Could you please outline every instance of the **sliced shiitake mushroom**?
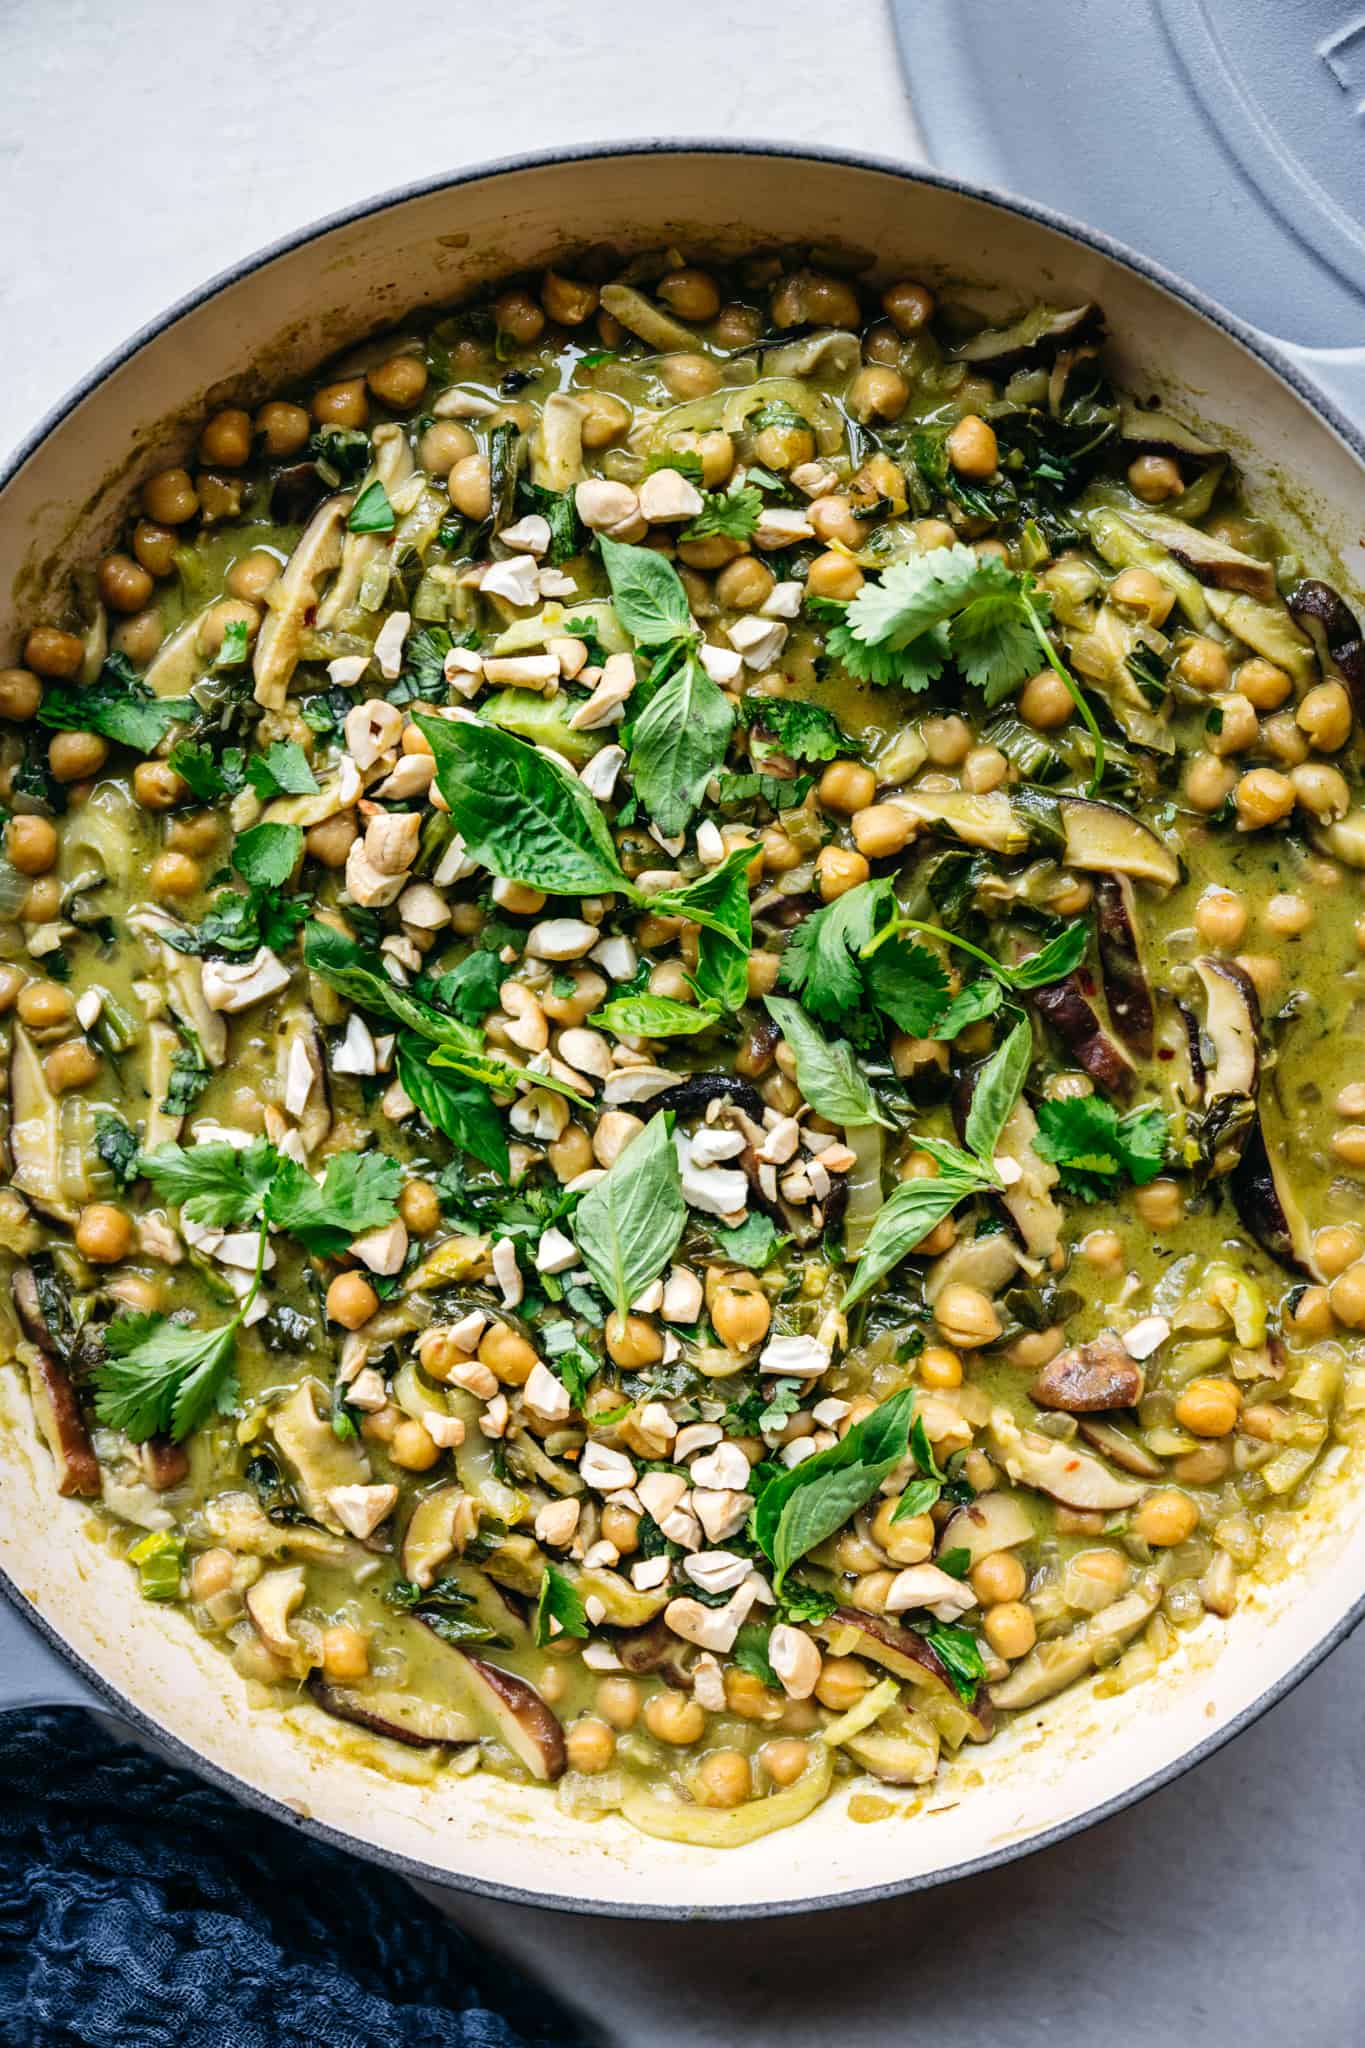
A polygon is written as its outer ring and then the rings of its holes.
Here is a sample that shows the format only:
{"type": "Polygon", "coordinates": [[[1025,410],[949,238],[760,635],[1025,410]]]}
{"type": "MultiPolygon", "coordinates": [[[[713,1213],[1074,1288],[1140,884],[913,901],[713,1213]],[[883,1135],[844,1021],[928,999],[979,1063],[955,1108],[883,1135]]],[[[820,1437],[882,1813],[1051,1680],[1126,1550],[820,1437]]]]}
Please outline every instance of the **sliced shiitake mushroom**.
{"type": "Polygon", "coordinates": [[[1116,1032],[1130,1051],[1140,1059],[1151,1059],[1154,1048],[1154,1007],[1152,993],[1141,957],[1134,885],[1128,875],[1097,873],[1094,883],[1097,943],[1108,1012],[1116,1032]]]}
{"type": "Polygon", "coordinates": [[[466,1688],[478,1714],[490,1724],[500,1739],[538,1781],[553,1781],[563,1774],[567,1762],[562,1725],[551,1709],[530,1684],[470,1651],[457,1650],[466,1668],[466,1688]]]}
{"type": "MultiPolygon", "coordinates": [[[[859,1655],[883,1666],[895,1676],[948,1694],[955,1700],[960,1700],[946,1665],[925,1638],[885,1617],[848,1607],[837,1607],[829,1617],[813,1625],[813,1631],[838,1655],[859,1655]]],[[[972,1740],[986,1740],[992,1728],[983,1693],[978,1689],[976,1701],[966,1708],[972,1740]]]]}
{"type": "Polygon", "coordinates": [[[1076,1414],[1132,1407],[1142,1396],[1145,1380],[1141,1365],[1133,1359],[1118,1334],[1105,1330],[1090,1341],[1064,1350],[1045,1365],[1030,1388],[1030,1398],[1040,1407],[1076,1414]]]}
{"type": "Polygon", "coordinates": [[[1126,1098],[1134,1086],[1135,1070],[1127,1056],[1104,1029],[1085,992],[1079,974],[1073,974],[1060,981],[1032,992],[1032,1001],[1047,1023],[1054,1029],[1084,1072],[1110,1094],[1126,1098]]]}
{"type": "Polygon", "coordinates": [[[1071,1509],[1110,1512],[1133,1505],[1141,1498],[1144,1488],[1117,1477],[1097,1458],[1069,1443],[1020,1428],[1006,1409],[996,1407],[990,1417],[990,1434],[993,1450],[1011,1479],[1038,1489],[1071,1509]]]}

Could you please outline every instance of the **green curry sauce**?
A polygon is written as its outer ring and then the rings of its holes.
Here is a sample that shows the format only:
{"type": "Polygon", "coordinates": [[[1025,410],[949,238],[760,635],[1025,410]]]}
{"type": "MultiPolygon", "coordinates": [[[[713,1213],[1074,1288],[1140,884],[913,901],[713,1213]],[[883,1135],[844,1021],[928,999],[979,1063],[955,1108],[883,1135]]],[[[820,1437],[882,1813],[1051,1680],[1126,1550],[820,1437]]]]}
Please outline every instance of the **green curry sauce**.
{"type": "Polygon", "coordinates": [[[260,1709],[331,1715],[376,1768],[491,1770],[672,1839],[729,1845],[801,1819],[851,1772],[921,1786],[961,1747],[1090,1673],[1110,1692],[1145,1677],[1283,1547],[1296,1511],[1360,1411],[1365,1081],[1359,1070],[1364,832],[1356,722],[1365,658],[1348,605],[1292,556],[1218,444],[1109,387],[1098,307],[1038,308],[994,330],[912,281],[870,284],[761,256],[728,276],[671,252],[542,278],[355,352],[302,391],[209,418],[190,464],[147,478],[121,539],[0,675],[0,1024],[8,1043],[5,1350],[27,1378],[59,1491],[87,1498],[142,1586],[219,1643],[260,1709]]]}

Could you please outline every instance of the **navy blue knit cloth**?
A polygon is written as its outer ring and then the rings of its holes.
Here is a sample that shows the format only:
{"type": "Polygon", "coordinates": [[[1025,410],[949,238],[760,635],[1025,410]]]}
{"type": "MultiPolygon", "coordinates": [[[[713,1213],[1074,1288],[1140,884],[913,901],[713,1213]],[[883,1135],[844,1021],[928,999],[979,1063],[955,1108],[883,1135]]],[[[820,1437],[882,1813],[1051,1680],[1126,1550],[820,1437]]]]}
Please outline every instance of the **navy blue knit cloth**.
{"type": "Polygon", "coordinates": [[[397,1878],[321,1847],[137,1750],[112,1746],[87,1716],[72,1709],[0,1717],[0,2042],[7,2048],[576,2048],[581,2030],[495,1960],[482,1955],[397,1878]]]}

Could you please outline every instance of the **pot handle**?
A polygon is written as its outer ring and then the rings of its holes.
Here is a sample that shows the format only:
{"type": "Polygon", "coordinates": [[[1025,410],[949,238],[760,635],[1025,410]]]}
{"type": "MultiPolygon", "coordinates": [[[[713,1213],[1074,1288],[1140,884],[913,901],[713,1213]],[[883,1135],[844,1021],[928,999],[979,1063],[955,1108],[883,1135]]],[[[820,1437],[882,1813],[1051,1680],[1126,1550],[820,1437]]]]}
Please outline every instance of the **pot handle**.
{"type": "Polygon", "coordinates": [[[108,1712],[110,1705],[52,1645],[23,1613],[18,1596],[0,1579],[0,1714],[36,1706],[72,1706],[108,1712]]]}
{"type": "Polygon", "coordinates": [[[1266,336],[1272,347],[1289,360],[1290,364],[1332,401],[1350,424],[1365,432],[1365,348],[1316,348],[1266,336]]]}

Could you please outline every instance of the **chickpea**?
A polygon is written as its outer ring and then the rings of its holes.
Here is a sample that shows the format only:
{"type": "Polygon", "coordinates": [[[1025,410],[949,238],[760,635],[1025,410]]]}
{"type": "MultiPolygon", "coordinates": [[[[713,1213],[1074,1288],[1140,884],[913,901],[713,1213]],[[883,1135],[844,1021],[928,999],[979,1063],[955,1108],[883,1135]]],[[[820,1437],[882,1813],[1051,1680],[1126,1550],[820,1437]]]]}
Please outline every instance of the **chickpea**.
{"type": "Polygon", "coordinates": [[[1209,814],[1220,808],[1235,786],[1237,773],[1229,764],[1206,752],[1192,757],[1185,773],[1184,787],[1186,798],[1195,809],[1209,814]]]}
{"type": "Polygon", "coordinates": [[[462,457],[449,471],[448,489],[452,504],[465,518],[480,522],[488,518],[491,508],[491,478],[488,458],[480,453],[462,457]]]}
{"type": "Polygon", "coordinates": [[[1240,829],[1257,830],[1282,822],[1292,812],[1296,799],[1294,787],[1287,777],[1272,769],[1251,769],[1239,779],[1234,795],[1240,829]]]}
{"type": "Polygon", "coordinates": [[[426,1471],[436,1463],[441,1454],[440,1448],[420,1420],[405,1416],[395,1426],[389,1449],[392,1461],[402,1469],[417,1472],[426,1471]]]}
{"type": "Polygon", "coordinates": [[[73,1039],[56,1047],[44,1060],[44,1071],[48,1085],[54,1094],[61,1094],[87,1086],[98,1077],[101,1067],[99,1054],[82,1039],[73,1039]]]}
{"type": "Polygon", "coordinates": [[[517,343],[527,346],[538,340],[543,333],[546,325],[545,311],[525,290],[514,288],[501,293],[494,301],[493,311],[498,330],[517,343]]]}
{"type": "Polygon", "coordinates": [[[1134,1191],[1134,1207],[1142,1220],[1152,1231],[1170,1230],[1183,1219],[1184,1213],[1184,1199],[1179,1183],[1168,1179],[1158,1179],[1134,1191]]]}
{"type": "Polygon", "coordinates": [[[441,1208],[439,1196],[433,1183],[418,1177],[405,1182],[398,1199],[399,1216],[411,1234],[419,1238],[429,1236],[438,1228],[441,1220],[441,1208]]]}
{"type": "Polygon", "coordinates": [[[1123,1242],[1113,1230],[1098,1230],[1088,1233],[1079,1246],[1080,1253],[1088,1262],[1103,1271],[1116,1271],[1123,1261],[1123,1242]]]}
{"type": "Polygon", "coordinates": [[[161,854],[152,862],[148,877],[151,890],[155,896],[176,900],[186,898],[196,893],[202,885],[202,872],[198,862],[188,855],[180,852],[167,851],[161,854]]]}
{"type": "Polygon", "coordinates": [[[1236,963],[1251,980],[1263,1003],[1274,993],[1282,977],[1282,971],[1279,960],[1273,955],[1244,953],[1235,956],[1236,963]]]}
{"type": "Polygon", "coordinates": [[[1219,1437],[1227,1435],[1235,1428],[1241,1404],[1240,1391],[1232,1380],[1216,1377],[1204,1377],[1192,1380],[1179,1394],[1174,1405],[1174,1417],[1181,1427],[1200,1437],[1219,1437]]]}
{"type": "Polygon", "coordinates": [[[724,567],[715,579],[715,597],[722,606],[737,610],[758,610],[771,595],[777,581],[766,564],[752,556],[741,556],[724,567]]]}
{"type": "Polygon", "coordinates": [[[807,508],[807,518],[818,538],[825,543],[837,542],[855,551],[862,545],[863,529],[854,513],[851,499],[843,494],[831,493],[812,500],[807,508]]]}
{"type": "Polygon", "coordinates": [[[477,453],[477,445],[471,432],[458,421],[437,419],[423,431],[417,446],[418,460],[422,468],[433,477],[447,477],[455,464],[477,453]]]}
{"type": "Polygon", "coordinates": [[[201,652],[207,656],[215,656],[221,651],[229,626],[245,627],[248,640],[253,640],[260,626],[261,612],[258,606],[239,599],[224,599],[211,606],[204,615],[197,630],[196,641],[201,652]]]}
{"type": "Polygon", "coordinates": [[[767,1335],[771,1321],[771,1306],[756,1275],[747,1273],[731,1273],[708,1279],[708,1308],[713,1329],[720,1342],[729,1350],[748,1351],[757,1347],[767,1335]]]}
{"type": "Polygon", "coordinates": [[[321,1642],[322,1669],[328,1678],[341,1681],[352,1681],[364,1678],[369,1672],[368,1639],[362,1631],[346,1624],[334,1624],[323,1631],[321,1642]]]}
{"type": "MultiPolygon", "coordinates": [[[[159,525],[149,520],[141,519],[135,524],[132,540],[132,549],[137,562],[152,577],[167,577],[173,572],[175,550],[179,543],[179,537],[174,528],[159,525]]],[[[149,583],[142,605],[148,603],[153,592],[149,583]]],[[[140,606],[131,606],[132,611],[140,606]]]]}
{"type": "Polygon", "coordinates": [[[921,730],[930,761],[937,767],[951,768],[960,766],[970,751],[972,739],[971,727],[959,716],[954,714],[926,719],[922,722],[921,730]]]}
{"type": "Polygon", "coordinates": [[[125,1211],[109,1203],[95,1203],[86,1206],[81,1213],[75,1229],[75,1240],[78,1250],[93,1264],[114,1264],[127,1256],[133,1241],[133,1225],[125,1211]]]}
{"type": "Polygon", "coordinates": [[[183,467],[172,467],[152,475],[144,482],[141,492],[141,504],[147,520],[162,528],[178,527],[194,517],[200,506],[199,495],[193,480],[183,467]]]}
{"type": "Polygon", "coordinates": [[[1257,711],[1272,711],[1279,708],[1291,694],[1292,682],[1286,671],[1263,657],[1255,656],[1239,664],[1233,679],[1235,689],[1249,701],[1257,711]]]}
{"type": "Polygon", "coordinates": [[[1019,1603],[1022,1599],[1027,1581],[1024,1567],[1010,1551],[996,1551],[979,1560],[969,1574],[971,1585],[984,1609],[1019,1603]]]}
{"type": "Polygon", "coordinates": [[[232,469],[243,467],[249,460],[252,450],[253,427],[250,415],[242,408],[226,408],[213,416],[203,428],[199,443],[199,460],[208,466],[232,469]]]}
{"type": "Polygon", "coordinates": [[[320,387],[314,394],[311,404],[312,417],[320,426],[362,430],[368,424],[369,408],[364,379],[358,377],[339,380],[320,387]]]}
{"type": "Polygon", "coordinates": [[[354,810],[345,810],[308,829],[305,835],[305,846],[308,854],[329,869],[340,869],[344,867],[351,847],[359,833],[354,810]]]}
{"type": "Polygon", "coordinates": [[[871,1675],[865,1665],[856,1657],[826,1657],[815,1690],[815,1696],[819,1703],[835,1713],[844,1713],[857,1704],[871,1683],[871,1675]]]}
{"type": "Polygon", "coordinates": [[[1075,709],[1074,700],[1062,679],[1050,668],[1045,668],[1034,675],[1025,683],[1018,699],[1019,712],[1022,719],[1036,730],[1045,731],[1058,729],[1069,721],[1075,709]]]}
{"type": "Polygon", "coordinates": [[[477,1356],[503,1385],[524,1385],[538,1361],[534,1346],[522,1335],[506,1323],[494,1323],[484,1334],[479,1344],[477,1356]]]}
{"type": "Polygon", "coordinates": [[[1036,1641],[1036,1624],[1031,1610],[1023,1601],[1015,1600],[993,1605],[986,1610],[983,1621],[983,1631],[990,1646],[996,1655],[1011,1660],[1020,1659],[1031,1651],[1036,1641]]]}
{"type": "Polygon", "coordinates": [[[20,993],[28,985],[23,970],[14,964],[0,962],[0,1014],[6,1014],[15,1007],[20,993]]]}
{"type": "Polygon", "coordinates": [[[116,553],[106,557],[100,562],[97,573],[97,584],[100,596],[110,609],[125,614],[135,613],[148,604],[154,594],[154,582],[146,567],[128,554],[116,553]]]}
{"type": "Polygon", "coordinates": [[[790,872],[801,864],[805,856],[802,847],[791,838],[782,826],[775,823],[764,828],[762,835],[764,869],[767,874],[780,874],[790,872]]]}
{"type": "Polygon", "coordinates": [[[743,1752],[730,1748],[710,1751],[702,1760],[691,1781],[692,1796],[702,1806],[722,1808],[736,1807],[751,1798],[753,1791],[749,1759],[743,1752]]]}
{"type": "Polygon", "coordinates": [[[85,780],[97,774],[107,760],[109,749],[107,742],[97,734],[75,731],[59,731],[53,736],[48,749],[49,770],[57,781],[67,784],[85,780]]]}
{"type": "Polygon", "coordinates": [[[696,268],[684,268],[669,273],[660,279],[656,288],[657,296],[682,320],[700,324],[715,320],[720,310],[720,297],[716,284],[708,272],[696,268]]]}
{"type": "Polygon", "coordinates": [[[638,1684],[630,1677],[608,1676],[599,1681],[596,1694],[597,1712],[610,1727],[618,1731],[624,1731],[634,1726],[639,1716],[640,1708],[640,1690],[638,1684]]]}
{"type": "Polygon", "coordinates": [[[615,1754],[616,1738],[612,1728],[603,1721],[586,1717],[572,1724],[566,1732],[565,1747],[569,1767],[574,1771],[586,1774],[596,1774],[608,1768],[615,1754]]]}
{"type": "Polygon", "coordinates": [[[935,307],[935,296],[926,286],[910,280],[901,280],[889,286],[883,294],[881,302],[884,311],[900,334],[908,336],[921,330],[932,317],[935,307]]]}
{"type": "Polygon", "coordinates": [[[1365,1256],[1365,1236],[1352,1225],[1323,1228],[1314,1237],[1314,1256],[1319,1267],[1329,1280],[1337,1277],[1349,1266],[1365,1256]]]}
{"type": "Polygon", "coordinates": [[[1352,708],[1348,693],[1340,683],[1331,680],[1318,685],[1309,690],[1299,704],[1295,716],[1297,724],[1317,751],[1334,752],[1343,746],[1350,735],[1352,724],[1352,708]]]}
{"type": "Polygon", "coordinates": [[[29,925],[50,923],[58,917],[61,905],[61,884],[55,876],[49,875],[32,879],[19,910],[20,920],[29,925]]]}
{"type": "Polygon", "coordinates": [[[1311,927],[1314,920],[1313,908],[1306,898],[1293,892],[1283,892],[1272,896],[1266,906],[1264,917],[1267,927],[1279,936],[1298,937],[1311,927]]]}
{"type": "Polygon", "coordinates": [[[882,1500],[873,1519],[871,1534],[874,1544],[896,1565],[909,1565],[923,1562],[932,1555],[936,1533],[932,1517],[927,1513],[895,1519],[903,1495],[882,1500]]]}
{"type": "Polygon", "coordinates": [[[146,760],[138,764],[133,773],[132,784],[134,797],[141,808],[155,812],[164,812],[185,801],[190,794],[188,786],[168,762],[160,760],[146,760]]]}
{"type": "Polygon", "coordinates": [[[771,302],[772,320],[780,329],[802,324],[855,328],[861,324],[861,310],[855,290],[842,279],[818,272],[801,270],[784,277],[774,290],[771,302]]]}
{"type": "Polygon", "coordinates": [[[1145,503],[1155,504],[1180,494],[1184,488],[1183,476],[1177,463],[1168,456],[1144,454],[1137,457],[1128,467],[1127,480],[1135,495],[1145,503]]]}
{"type": "Polygon", "coordinates": [[[22,815],[12,818],[6,829],[6,848],[10,864],[25,876],[37,876],[47,873],[54,865],[58,856],[59,840],[55,826],[47,819],[37,815],[22,815]]]}
{"type": "Polygon", "coordinates": [[[987,479],[996,473],[999,458],[997,436],[988,423],[977,414],[968,412],[947,435],[945,446],[950,463],[958,474],[972,479],[987,479]]]}
{"type": "Polygon", "coordinates": [[[854,418],[867,425],[875,420],[888,421],[896,420],[905,409],[910,397],[909,386],[896,369],[874,364],[859,370],[850,385],[847,397],[848,407],[854,418]]]}
{"type": "Polygon", "coordinates": [[[1350,1167],[1357,1169],[1365,1165],[1365,1127],[1355,1125],[1344,1127],[1335,1132],[1330,1142],[1333,1153],[1350,1167]]]}
{"type": "Polygon", "coordinates": [[[807,1768],[809,1753],[807,1743],[795,1737],[784,1737],[765,1743],[758,1753],[759,1762],[773,1783],[778,1786],[786,1786],[796,1782],[807,1768]]]}
{"type": "Polygon", "coordinates": [[[74,999],[68,989],[47,979],[25,983],[18,992],[16,1007],[21,1022],[30,1030],[46,1032],[68,1024],[74,1016],[74,999]]]}
{"type": "Polygon", "coordinates": [[[781,1713],[780,1698],[767,1689],[757,1676],[734,1665],[725,1667],[723,1677],[727,1710],[742,1719],[754,1721],[773,1720],[781,1713]]]}
{"type": "Polygon", "coordinates": [[[326,1311],[330,1320],[349,1330],[359,1329],[378,1311],[378,1298],[370,1282],[360,1272],[345,1272],[335,1277],[327,1288],[326,1311]]]}
{"type": "Polygon", "coordinates": [[[1239,944],[1246,930],[1247,910],[1244,900],[1234,890],[1218,885],[1212,885],[1203,892],[1195,906],[1194,921],[1197,932],[1208,944],[1231,948],[1239,944]]]}
{"type": "Polygon", "coordinates": [[[1350,1118],[1365,1118],[1365,1082],[1353,1082],[1347,1084],[1338,1092],[1334,1106],[1339,1115],[1350,1118]]]}
{"type": "Polygon", "coordinates": [[[613,1544],[622,1556],[630,1554],[638,1549],[640,1516],[625,1507],[609,1503],[602,1509],[601,1532],[604,1539],[613,1544]]]}
{"type": "Polygon", "coordinates": [[[159,608],[154,604],[143,611],[118,621],[111,634],[111,645],[140,665],[149,662],[158,650],[164,637],[159,608]]]}
{"type": "Polygon", "coordinates": [[[274,458],[284,458],[302,451],[310,436],[311,424],[308,413],[301,406],[281,401],[270,401],[260,408],[255,418],[255,429],[262,439],[265,455],[274,458]]]}
{"type": "Polygon", "coordinates": [[[0,669],[0,717],[15,723],[29,722],[36,714],[42,701],[42,685],[37,676],[28,670],[21,668],[0,669]]]}
{"type": "Polygon", "coordinates": [[[975,1348],[992,1343],[1001,1335],[1002,1325],[993,1303],[980,1289],[960,1283],[951,1283],[939,1294],[934,1310],[936,1325],[957,1349],[975,1348]]]}
{"type": "Polygon", "coordinates": [[[677,1691],[665,1690],[649,1698],[644,1707],[644,1720],[649,1733],[659,1740],[678,1747],[686,1747],[696,1742],[705,1731],[706,1719],[703,1709],[694,1700],[677,1691]]]}
{"type": "Polygon", "coordinates": [[[1226,650],[1216,641],[1203,635],[1190,640],[1182,650],[1177,664],[1184,679],[1193,687],[1211,692],[1224,692],[1228,689],[1231,673],[1226,650]]]}
{"type": "Polygon", "coordinates": [[[1109,594],[1112,601],[1127,609],[1138,613],[1155,627],[1160,628],[1165,622],[1174,604],[1174,594],[1149,569],[1133,567],[1121,571],[1110,584],[1109,594]]]}
{"type": "Polygon", "coordinates": [[[1217,696],[1207,729],[1206,743],[1210,752],[1221,758],[1249,751],[1256,743],[1259,736],[1259,725],[1255,710],[1247,699],[1239,693],[1231,692],[1217,696]]]}
{"type": "Polygon", "coordinates": [[[858,850],[872,860],[898,854],[909,842],[915,831],[914,821],[894,803],[878,803],[858,811],[851,820],[853,837],[858,850]]]}
{"type": "Polygon", "coordinates": [[[992,745],[972,748],[961,769],[962,787],[972,793],[987,793],[998,788],[1008,778],[1009,764],[1006,756],[992,745]]]}
{"type": "Polygon", "coordinates": [[[582,420],[582,442],[586,449],[595,450],[609,445],[620,438],[629,428],[632,416],[630,407],[617,395],[605,392],[589,391],[579,395],[584,409],[582,420]]]}
{"type": "Polygon", "coordinates": [[[1293,1337],[1308,1342],[1314,1342],[1332,1334],[1334,1305],[1327,1287],[1313,1286],[1305,1289],[1284,1316],[1284,1323],[1287,1333],[1293,1337]]]}
{"type": "Polygon", "coordinates": [[[1350,789],[1339,770],[1317,762],[1293,765],[1290,776],[1298,802],[1316,818],[1338,818],[1344,816],[1350,805],[1350,789]]]}
{"type": "Polygon", "coordinates": [[[871,805],[876,793],[876,776],[872,769],[852,761],[832,761],[822,772],[817,790],[818,800],[825,809],[849,816],[871,805]]]}
{"type": "Polygon", "coordinates": [[[39,676],[59,680],[71,680],[78,674],[84,659],[84,644],[78,636],[50,626],[38,626],[29,633],[25,642],[24,657],[27,668],[39,676]]]}
{"type": "Polygon", "coordinates": [[[807,578],[807,590],[810,595],[845,601],[852,599],[862,587],[865,579],[862,569],[847,556],[834,549],[821,554],[811,564],[807,578]]]}
{"type": "Polygon", "coordinates": [[[1170,1488],[1157,1490],[1147,1495],[1138,1506],[1133,1517],[1133,1531],[1140,1539],[1155,1547],[1173,1547],[1185,1541],[1193,1532],[1198,1523],[1199,1514],[1197,1504],[1182,1492],[1170,1488]]]}
{"type": "Polygon", "coordinates": [[[411,353],[398,353],[369,371],[367,381],[371,393],[392,410],[407,411],[416,405],[426,388],[428,380],[427,368],[421,358],[411,353]]]}
{"type": "Polygon", "coordinates": [[[930,552],[940,548],[955,545],[958,537],[954,528],[947,522],[940,519],[926,518],[915,522],[912,529],[921,552],[930,552]]]}
{"type": "Polygon", "coordinates": [[[1309,742],[1295,721],[1294,715],[1287,709],[1268,716],[1262,721],[1260,741],[1262,751],[1268,753],[1283,766],[1291,768],[1308,760],[1309,742]]]}
{"type": "Polygon", "coordinates": [[[817,857],[816,868],[822,901],[829,903],[866,881],[870,873],[869,863],[861,852],[831,844],[825,846],[817,857]]]}
{"type": "Polygon", "coordinates": [[[623,1319],[613,1310],[605,1325],[605,1341],[608,1354],[616,1364],[627,1370],[637,1370],[662,1358],[663,1339],[655,1325],[642,1315],[631,1314],[623,1319]]]}
{"type": "Polygon", "coordinates": [[[787,471],[812,461],[815,453],[815,440],[809,429],[792,425],[774,425],[758,430],[754,440],[754,457],[762,465],[772,470],[787,471]]]}
{"type": "Polygon", "coordinates": [[[693,352],[680,352],[664,356],[660,364],[660,375],[667,389],[676,400],[683,401],[708,397],[718,389],[721,381],[720,367],[706,355],[693,352]]]}
{"type": "Polygon", "coordinates": [[[963,1368],[961,1359],[956,1351],[944,1345],[930,1345],[921,1353],[917,1363],[918,1376],[922,1385],[931,1389],[946,1390],[961,1386],[963,1379],[963,1368]]]}

